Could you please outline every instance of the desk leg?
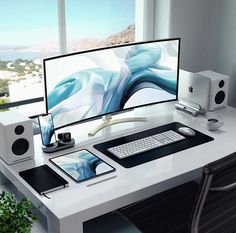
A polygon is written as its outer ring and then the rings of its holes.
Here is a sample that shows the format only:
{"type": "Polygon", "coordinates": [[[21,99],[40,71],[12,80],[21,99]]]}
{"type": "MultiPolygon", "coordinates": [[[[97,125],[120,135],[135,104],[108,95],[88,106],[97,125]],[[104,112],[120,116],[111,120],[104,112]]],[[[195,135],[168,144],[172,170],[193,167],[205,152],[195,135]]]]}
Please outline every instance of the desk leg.
{"type": "Polygon", "coordinates": [[[77,215],[77,217],[72,215],[66,218],[64,218],[60,220],[53,215],[54,214],[49,214],[47,217],[48,233],[83,233],[83,222],[79,220],[77,215]]]}
{"type": "Polygon", "coordinates": [[[9,183],[9,181],[2,173],[1,171],[0,173],[0,185],[5,185],[3,184],[9,183]]]}

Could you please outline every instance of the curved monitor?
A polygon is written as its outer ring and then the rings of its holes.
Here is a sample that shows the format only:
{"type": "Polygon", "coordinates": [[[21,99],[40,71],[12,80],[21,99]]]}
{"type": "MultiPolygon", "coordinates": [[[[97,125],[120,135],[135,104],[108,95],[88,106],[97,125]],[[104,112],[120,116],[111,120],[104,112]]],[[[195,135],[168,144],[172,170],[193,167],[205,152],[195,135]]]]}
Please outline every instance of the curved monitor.
{"type": "Polygon", "coordinates": [[[105,115],[147,105],[177,100],[178,92],[179,56],[180,38],[159,40],[120,45],[111,47],[102,48],[43,59],[45,84],[45,100],[47,112],[52,114],[54,123],[56,129],[72,124],[96,118],[105,115]]]}

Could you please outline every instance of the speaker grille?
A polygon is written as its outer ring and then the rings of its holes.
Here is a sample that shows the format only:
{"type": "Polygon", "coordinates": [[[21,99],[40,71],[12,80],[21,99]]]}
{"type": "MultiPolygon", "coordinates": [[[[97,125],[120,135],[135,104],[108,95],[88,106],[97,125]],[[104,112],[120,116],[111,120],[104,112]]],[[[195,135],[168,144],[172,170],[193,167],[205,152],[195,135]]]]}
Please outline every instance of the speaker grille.
{"type": "Polygon", "coordinates": [[[22,155],[28,151],[29,147],[29,143],[26,139],[22,138],[19,139],[18,139],[13,143],[12,147],[12,151],[14,154],[20,156],[18,155],[22,155]]]}

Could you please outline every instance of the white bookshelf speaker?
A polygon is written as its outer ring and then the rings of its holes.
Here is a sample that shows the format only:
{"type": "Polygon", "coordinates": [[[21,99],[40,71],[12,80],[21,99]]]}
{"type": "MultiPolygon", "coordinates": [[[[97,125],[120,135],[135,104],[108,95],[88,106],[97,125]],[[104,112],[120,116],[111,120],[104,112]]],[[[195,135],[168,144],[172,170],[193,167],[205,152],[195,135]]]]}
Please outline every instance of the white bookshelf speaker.
{"type": "Polygon", "coordinates": [[[12,111],[0,112],[0,157],[8,164],[12,164],[20,162],[34,157],[34,150],[33,135],[32,120],[27,117],[21,113],[15,110],[12,111]]]}
{"type": "Polygon", "coordinates": [[[229,82],[229,76],[215,72],[210,70],[205,70],[207,71],[202,71],[197,73],[209,79],[210,79],[209,102],[209,111],[213,111],[227,106],[228,102],[229,82]]]}

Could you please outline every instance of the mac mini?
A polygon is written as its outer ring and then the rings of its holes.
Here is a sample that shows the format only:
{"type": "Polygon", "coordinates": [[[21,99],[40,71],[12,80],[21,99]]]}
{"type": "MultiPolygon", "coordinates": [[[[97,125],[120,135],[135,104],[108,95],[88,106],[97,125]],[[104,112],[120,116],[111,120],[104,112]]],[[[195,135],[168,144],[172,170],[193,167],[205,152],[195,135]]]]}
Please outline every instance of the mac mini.
{"type": "Polygon", "coordinates": [[[179,99],[186,100],[194,103],[200,105],[202,110],[208,111],[209,109],[209,104],[210,84],[210,80],[201,75],[183,70],[179,70],[179,99]]]}

